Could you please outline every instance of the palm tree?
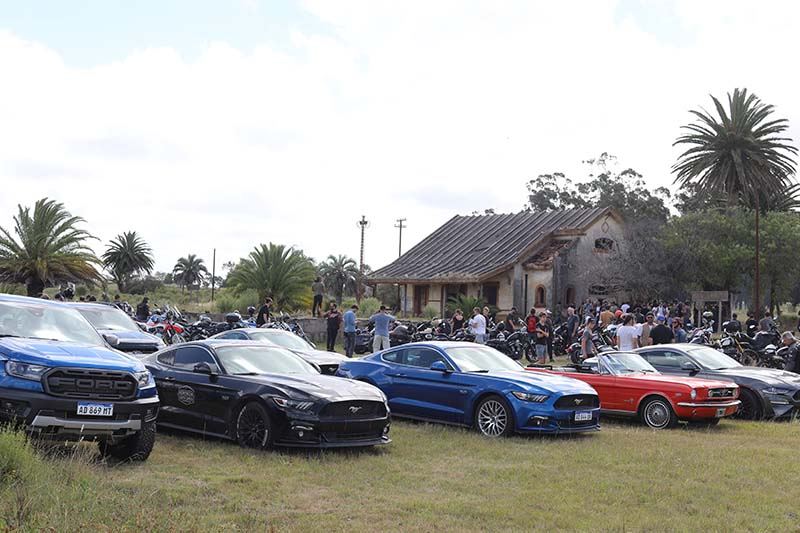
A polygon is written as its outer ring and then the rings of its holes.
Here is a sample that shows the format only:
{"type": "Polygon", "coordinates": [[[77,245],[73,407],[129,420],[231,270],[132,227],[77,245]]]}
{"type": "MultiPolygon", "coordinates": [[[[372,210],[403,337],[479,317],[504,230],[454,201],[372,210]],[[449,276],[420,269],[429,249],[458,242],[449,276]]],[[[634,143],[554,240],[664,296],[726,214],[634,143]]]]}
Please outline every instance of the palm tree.
{"type": "Polygon", "coordinates": [[[76,226],[86,221],[80,217],[73,216],[65,209],[63,204],[44,198],[36,201],[32,213],[29,207],[18,206],[18,213],[14,218],[16,239],[6,228],[0,227],[0,281],[26,284],[28,296],[39,296],[46,286],[52,286],[62,282],[85,282],[92,283],[101,279],[96,266],[100,262],[93,252],[85,243],[94,236],[76,226]]]}
{"type": "Polygon", "coordinates": [[[154,269],[154,260],[151,248],[135,231],[123,233],[111,240],[102,258],[104,267],[111,273],[121,292],[127,292],[128,284],[133,275],[144,273],[148,274],[154,269]]]}
{"type": "Polygon", "coordinates": [[[173,278],[182,288],[197,285],[201,283],[208,271],[204,263],[203,259],[199,258],[194,254],[190,254],[186,257],[180,257],[173,269],[173,278]]]}
{"type": "Polygon", "coordinates": [[[322,277],[326,287],[332,290],[337,302],[341,304],[345,292],[348,291],[355,293],[360,282],[361,274],[355,260],[351,258],[341,255],[337,256],[329,255],[326,261],[320,264],[319,268],[319,272],[322,277]]]}
{"type": "Polygon", "coordinates": [[[704,110],[691,112],[698,121],[682,127],[688,132],[678,138],[673,145],[689,145],[672,167],[676,177],[675,182],[683,186],[694,184],[698,193],[725,196],[730,204],[743,200],[755,210],[755,280],[754,309],[757,319],[760,315],[760,268],[759,215],[763,204],[769,197],[789,188],[795,169],[794,157],[798,149],[788,143],[792,140],[782,135],[788,127],[788,120],[772,118],[773,106],[765,104],[753,94],[748,94],[746,89],[735,89],[732,95],[728,93],[728,110],[712,95],[718,119],[704,110]]]}
{"type": "Polygon", "coordinates": [[[299,250],[271,243],[268,245],[262,244],[254,248],[247,258],[243,258],[230,274],[226,283],[238,293],[250,289],[257,291],[261,302],[267,296],[272,297],[276,306],[283,308],[297,308],[306,294],[314,277],[314,269],[312,261],[299,250]]]}

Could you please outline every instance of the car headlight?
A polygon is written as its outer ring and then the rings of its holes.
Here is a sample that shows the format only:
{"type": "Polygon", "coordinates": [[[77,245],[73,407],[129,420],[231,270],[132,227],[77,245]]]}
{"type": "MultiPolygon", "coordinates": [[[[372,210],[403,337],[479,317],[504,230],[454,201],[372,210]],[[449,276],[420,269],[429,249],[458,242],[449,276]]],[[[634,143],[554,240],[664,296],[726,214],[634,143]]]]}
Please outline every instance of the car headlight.
{"type": "Polygon", "coordinates": [[[515,391],[511,392],[518,400],[540,403],[544,402],[548,399],[548,395],[544,394],[537,394],[515,391]]]}
{"type": "Polygon", "coordinates": [[[279,397],[273,397],[272,399],[277,406],[284,409],[308,410],[315,404],[312,402],[302,401],[287,399],[279,397]]]}
{"type": "Polygon", "coordinates": [[[38,381],[40,381],[44,373],[48,371],[49,367],[38,365],[29,364],[12,361],[6,361],[6,373],[12,376],[23,379],[38,381]]]}
{"type": "Polygon", "coordinates": [[[785,395],[790,393],[791,391],[788,389],[779,388],[773,387],[769,387],[762,390],[765,394],[774,395],[785,395]]]}
{"type": "Polygon", "coordinates": [[[135,377],[140,388],[141,387],[145,387],[149,385],[151,377],[150,371],[141,371],[143,372],[138,372],[134,374],[134,378],[135,377]]]}
{"type": "Polygon", "coordinates": [[[690,396],[692,400],[696,399],[697,395],[697,393],[696,389],[692,389],[690,393],[690,396]]]}

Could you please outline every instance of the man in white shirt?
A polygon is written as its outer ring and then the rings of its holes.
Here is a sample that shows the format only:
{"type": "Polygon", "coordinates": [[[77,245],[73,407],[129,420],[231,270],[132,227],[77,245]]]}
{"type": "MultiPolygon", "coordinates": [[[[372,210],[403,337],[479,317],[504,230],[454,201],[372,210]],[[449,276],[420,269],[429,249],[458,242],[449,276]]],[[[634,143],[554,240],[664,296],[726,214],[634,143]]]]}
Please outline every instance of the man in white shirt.
{"type": "Polygon", "coordinates": [[[486,322],[485,318],[481,312],[480,308],[476,307],[473,310],[473,316],[469,322],[469,326],[472,332],[475,336],[475,342],[482,344],[485,344],[486,340],[486,322]]]}
{"type": "Polygon", "coordinates": [[[623,314],[627,314],[630,308],[630,305],[626,303],[623,303],[620,307],[621,310],[623,314]]]}
{"type": "Polygon", "coordinates": [[[617,328],[616,333],[616,343],[620,351],[630,351],[639,347],[638,338],[640,333],[639,329],[634,323],[634,316],[629,314],[623,316],[623,325],[617,328]]]}

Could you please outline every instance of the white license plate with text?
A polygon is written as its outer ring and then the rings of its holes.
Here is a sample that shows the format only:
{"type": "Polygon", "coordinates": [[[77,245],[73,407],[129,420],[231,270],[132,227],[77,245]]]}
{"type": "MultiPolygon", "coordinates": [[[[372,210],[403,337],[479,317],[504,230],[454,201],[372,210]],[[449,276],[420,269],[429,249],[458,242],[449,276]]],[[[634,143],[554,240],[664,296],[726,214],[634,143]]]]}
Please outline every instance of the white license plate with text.
{"type": "Polygon", "coordinates": [[[113,404],[109,403],[89,403],[79,402],[77,408],[77,415],[94,416],[113,416],[113,404]]]}
{"type": "Polygon", "coordinates": [[[592,413],[590,412],[575,412],[575,420],[576,422],[585,421],[591,421],[592,419],[592,413]]]}

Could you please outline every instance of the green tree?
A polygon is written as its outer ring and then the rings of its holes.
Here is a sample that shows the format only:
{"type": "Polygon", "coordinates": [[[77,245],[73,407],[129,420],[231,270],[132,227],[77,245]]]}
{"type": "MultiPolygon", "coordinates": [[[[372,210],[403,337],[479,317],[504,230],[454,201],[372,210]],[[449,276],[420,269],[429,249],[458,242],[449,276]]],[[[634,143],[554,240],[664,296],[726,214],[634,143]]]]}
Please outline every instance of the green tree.
{"type": "Polygon", "coordinates": [[[102,258],[104,267],[110,272],[120,291],[127,293],[130,281],[137,274],[150,274],[154,267],[154,260],[151,248],[135,231],[122,233],[111,240],[102,258]]]}
{"type": "Polygon", "coordinates": [[[326,287],[333,292],[337,303],[341,304],[345,293],[354,295],[357,290],[361,277],[356,261],[343,255],[329,255],[326,261],[319,265],[319,272],[326,287]]]}
{"type": "Polygon", "coordinates": [[[38,296],[46,287],[69,281],[91,283],[98,282],[101,278],[96,266],[101,263],[85,242],[95,237],[77,226],[85,222],[81,217],[73,216],[65,209],[63,204],[44,198],[36,202],[33,209],[19,205],[13,232],[0,227],[0,281],[25,283],[28,296],[38,296]]]}
{"type": "Polygon", "coordinates": [[[688,146],[674,165],[675,182],[682,186],[695,183],[697,192],[714,196],[724,196],[730,205],[743,201],[752,206],[755,212],[755,252],[754,309],[757,319],[760,314],[760,214],[763,202],[790,186],[795,167],[793,156],[797,154],[797,148],[788,143],[792,140],[783,136],[788,126],[788,120],[772,118],[773,106],[765,104],[755,95],[737,87],[728,97],[728,109],[715,97],[711,96],[718,118],[703,110],[690,111],[698,120],[682,127],[688,132],[680,136],[673,145],[688,146]]]}
{"type": "Polygon", "coordinates": [[[628,222],[645,220],[651,223],[664,224],[670,214],[666,202],[671,197],[668,189],[662,187],[651,191],[641,174],[630,168],[620,171],[616,170],[616,158],[604,152],[599,157],[583,161],[587,168],[587,175],[585,179],[577,183],[568,178],[562,173],[542,174],[527,184],[529,194],[528,208],[534,212],[567,209],[601,207],[611,207],[617,209],[628,222]]]}
{"type": "Polygon", "coordinates": [[[173,269],[173,278],[175,282],[183,288],[195,286],[199,286],[208,272],[207,268],[204,264],[203,259],[199,258],[194,254],[190,254],[186,257],[180,257],[173,269]]]}
{"type": "Polygon", "coordinates": [[[310,285],[314,278],[315,270],[312,261],[299,250],[281,245],[269,244],[260,244],[245,258],[241,259],[228,277],[227,285],[237,293],[249,289],[257,291],[261,302],[267,296],[272,297],[275,304],[282,308],[295,308],[305,304],[304,300],[310,293],[310,285]]]}

